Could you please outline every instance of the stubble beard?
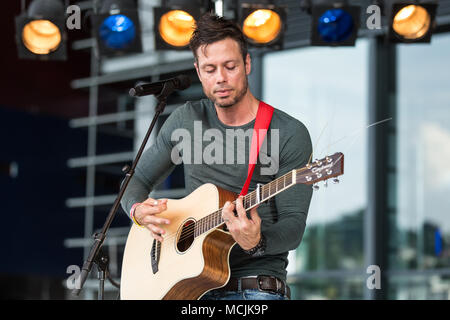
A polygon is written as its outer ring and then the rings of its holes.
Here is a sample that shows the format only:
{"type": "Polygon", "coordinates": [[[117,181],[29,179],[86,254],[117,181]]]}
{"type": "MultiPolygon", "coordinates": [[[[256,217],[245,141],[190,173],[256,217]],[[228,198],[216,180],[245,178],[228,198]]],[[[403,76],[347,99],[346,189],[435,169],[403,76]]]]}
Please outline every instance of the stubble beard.
{"type": "Polygon", "coordinates": [[[222,108],[228,108],[233,106],[239,102],[240,102],[247,92],[248,88],[248,78],[246,75],[245,80],[244,87],[240,90],[232,100],[227,102],[225,101],[221,102],[220,100],[222,100],[220,98],[216,98],[213,94],[209,95],[207,95],[209,99],[213,102],[215,106],[222,108]]]}

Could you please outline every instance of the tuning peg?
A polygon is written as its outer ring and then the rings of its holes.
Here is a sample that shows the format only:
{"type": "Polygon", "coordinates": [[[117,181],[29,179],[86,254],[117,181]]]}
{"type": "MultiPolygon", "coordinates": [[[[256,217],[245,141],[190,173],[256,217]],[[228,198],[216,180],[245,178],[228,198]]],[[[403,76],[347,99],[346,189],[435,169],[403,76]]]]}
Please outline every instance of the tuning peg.
{"type": "Polygon", "coordinates": [[[313,190],[317,191],[318,189],[319,191],[319,186],[316,184],[313,185],[313,190]]]}
{"type": "Polygon", "coordinates": [[[334,178],[333,181],[333,183],[338,184],[340,182],[338,178],[334,178]]]}

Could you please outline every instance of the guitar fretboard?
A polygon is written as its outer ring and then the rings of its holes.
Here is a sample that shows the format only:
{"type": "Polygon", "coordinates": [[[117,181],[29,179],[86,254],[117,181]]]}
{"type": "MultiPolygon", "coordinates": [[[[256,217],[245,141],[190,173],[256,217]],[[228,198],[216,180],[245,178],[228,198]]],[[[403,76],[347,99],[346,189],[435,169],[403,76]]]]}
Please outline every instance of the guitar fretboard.
{"type": "MultiPolygon", "coordinates": [[[[264,185],[260,185],[253,191],[243,197],[243,207],[247,211],[288,188],[296,184],[295,177],[295,172],[298,170],[292,170],[284,175],[264,185]]],[[[208,215],[197,221],[195,226],[194,235],[196,237],[210,230],[219,226],[224,223],[222,216],[222,207],[220,209],[208,215]]]]}

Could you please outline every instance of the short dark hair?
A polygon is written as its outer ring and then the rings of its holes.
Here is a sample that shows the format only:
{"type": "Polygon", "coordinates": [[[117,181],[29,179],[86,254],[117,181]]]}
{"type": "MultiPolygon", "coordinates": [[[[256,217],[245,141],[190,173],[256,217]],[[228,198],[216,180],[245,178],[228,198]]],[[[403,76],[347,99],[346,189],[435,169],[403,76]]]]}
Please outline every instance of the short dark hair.
{"type": "Polygon", "coordinates": [[[247,42],[241,28],[235,23],[222,17],[210,13],[206,13],[200,17],[196,23],[196,28],[194,31],[189,44],[195,58],[195,61],[198,62],[197,49],[203,45],[208,45],[226,38],[231,38],[237,42],[240,48],[244,63],[245,63],[247,54],[248,53],[247,42]]]}

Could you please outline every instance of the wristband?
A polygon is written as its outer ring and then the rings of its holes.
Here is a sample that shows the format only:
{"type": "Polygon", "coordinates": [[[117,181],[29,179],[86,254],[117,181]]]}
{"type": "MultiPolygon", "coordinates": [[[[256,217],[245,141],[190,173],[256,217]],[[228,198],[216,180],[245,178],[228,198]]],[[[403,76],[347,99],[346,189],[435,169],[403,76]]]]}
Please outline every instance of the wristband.
{"type": "Polygon", "coordinates": [[[135,224],[140,227],[144,228],[144,226],[138,223],[135,217],[134,216],[135,211],[138,205],[142,204],[140,203],[135,203],[132,207],[130,211],[130,217],[135,224]]]}
{"type": "Polygon", "coordinates": [[[257,257],[262,256],[265,252],[266,244],[266,240],[263,234],[261,234],[260,240],[258,244],[254,247],[248,250],[243,250],[245,253],[253,257],[257,257]]]}

